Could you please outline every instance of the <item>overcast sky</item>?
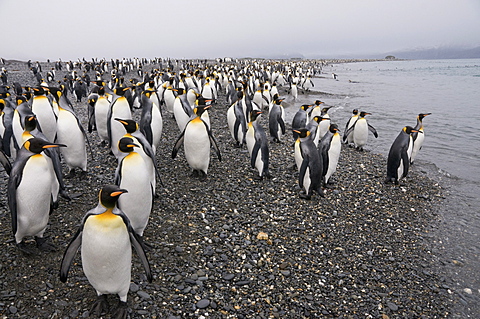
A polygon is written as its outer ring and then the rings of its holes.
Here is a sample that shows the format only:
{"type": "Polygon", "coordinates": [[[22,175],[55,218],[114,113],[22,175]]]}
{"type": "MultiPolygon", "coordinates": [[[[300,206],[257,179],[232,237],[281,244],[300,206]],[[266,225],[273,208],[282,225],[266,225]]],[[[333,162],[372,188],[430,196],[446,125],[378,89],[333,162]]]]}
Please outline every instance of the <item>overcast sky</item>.
{"type": "Polygon", "coordinates": [[[459,45],[472,46],[480,45],[480,0],[239,0],[71,0],[0,0],[0,7],[2,43],[0,47],[0,56],[8,59],[33,60],[73,60],[84,57],[113,58],[134,57],[211,58],[227,56],[236,57],[252,56],[256,57],[300,53],[307,57],[349,55],[356,57],[369,53],[385,53],[397,50],[448,45],[459,45]]]}

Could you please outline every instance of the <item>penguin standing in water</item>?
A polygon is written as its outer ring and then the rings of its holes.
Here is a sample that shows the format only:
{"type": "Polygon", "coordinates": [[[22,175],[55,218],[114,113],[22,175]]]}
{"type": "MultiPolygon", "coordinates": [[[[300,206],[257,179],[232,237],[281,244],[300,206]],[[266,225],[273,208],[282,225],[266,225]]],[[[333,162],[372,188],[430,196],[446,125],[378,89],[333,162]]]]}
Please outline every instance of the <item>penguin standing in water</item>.
{"type": "Polygon", "coordinates": [[[284,99],[276,98],[273,102],[269,112],[269,128],[270,134],[274,141],[280,143],[282,138],[286,131],[284,109],[281,103],[284,99]]]}
{"type": "Polygon", "coordinates": [[[210,160],[210,148],[212,145],[220,162],[221,160],[221,155],[215,139],[209,127],[202,118],[202,114],[212,105],[197,105],[194,109],[195,116],[189,121],[175,143],[172,153],[172,159],[175,158],[181,145],[184,145],[185,156],[188,163],[193,170],[192,175],[194,177],[198,177],[203,180],[206,178],[210,160]]]}
{"type": "MultiPolygon", "coordinates": [[[[359,114],[359,113],[358,109],[354,109],[352,113],[352,115],[347,122],[345,128],[345,132],[349,131],[350,128],[351,127],[352,127],[358,118],[359,114]]],[[[343,137],[343,140],[345,144],[350,145],[352,142],[353,144],[353,131],[350,131],[350,132],[347,136],[346,132],[343,137]]]]}
{"type": "Polygon", "coordinates": [[[418,132],[418,131],[409,126],[405,126],[399,134],[393,143],[389,151],[387,162],[387,177],[384,183],[390,183],[399,184],[399,180],[407,176],[410,164],[410,162],[413,146],[413,140],[412,133],[418,132]]]}
{"type": "Polygon", "coordinates": [[[336,170],[339,159],[341,148],[341,138],[339,132],[338,126],[335,124],[331,124],[328,132],[324,135],[320,141],[320,149],[322,154],[324,183],[326,186],[332,184],[330,178],[336,170]]]}
{"type": "Polygon", "coordinates": [[[375,138],[378,138],[378,134],[374,127],[369,124],[364,116],[371,114],[371,113],[364,112],[362,111],[353,125],[345,133],[346,135],[353,134],[353,140],[355,147],[359,150],[363,151],[363,147],[366,143],[368,138],[368,131],[370,131],[374,134],[375,138]]]}
{"type": "Polygon", "coordinates": [[[133,229],[128,218],[116,205],[120,195],[128,192],[115,185],[107,185],[101,189],[98,196],[99,202],[95,208],[89,211],[83,219],[82,224],[65,251],[61,264],[60,275],[60,281],[66,282],[69,270],[73,262],[76,253],[81,246],[82,267],[86,277],[97,293],[97,299],[91,309],[91,313],[100,315],[108,310],[107,294],[117,294],[121,299],[111,318],[127,318],[128,312],[127,299],[131,278],[132,250],[133,246],[146,272],[147,281],[152,282],[151,269],[145,252],[142,240],[133,229]]]}
{"type": "Polygon", "coordinates": [[[325,197],[322,188],[323,161],[321,157],[321,152],[319,152],[312,139],[311,133],[307,128],[302,128],[296,131],[298,135],[298,147],[295,152],[295,157],[298,166],[299,174],[298,180],[300,188],[302,188],[302,192],[300,192],[299,197],[310,201],[313,191],[316,191],[320,196],[325,197]]]}
{"type": "Polygon", "coordinates": [[[56,178],[52,162],[45,156],[40,155],[46,149],[65,145],[51,143],[41,138],[31,138],[24,143],[18,154],[10,174],[7,190],[9,208],[11,213],[13,233],[17,247],[22,251],[28,254],[33,253],[27,247],[23,239],[27,236],[35,236],[35,240],[38,248],[42,250],[52,251],[56,248],[44,238],[44,233],[46,229],[51,211],[52,211],[54,194],[52,193],[53,185],[56,181],[56,178]]]}
{"type": "Polygon", "coordinates": [[[308,115],[307,110],[313,105],[309,105],[305,104],[306,105],[302,105],[296,113],[292,121],[292,129],[294,141],[296,141],[298,137],[298,130],[302,128],[305,128],[308,120],[308,115]]]}
{"type": "Polygon", "coordinates": [[[417,122],[415,127],[413,129],[419,131],[412,134],[413,142],[414,142],[411,156],[410,160],[410,164],[413,164],[414,161],[423,144],[425,136],[424,134],[423,121],[422,123],[423,118],[431,114],[432,113],[420,113],[417,117],[417,122]]]}
{"type": "Polygon", "coordinates": [[[118,207],[126,214],[129,219],[133,229],[139,236],[143,236],[143,233],[147,225],[149,217],[152,211],[154,194],[154,185],[152,185],[152,164],[150,158],[146,159],[136,150],[141,149],[140,145],[134,143],[133,139],[129,137],[122,137],[118,144],[119,151],[125,153],[125,156],[120,160],[115,173],[115,184],[124,189],[128,188],[130,191],[118,199],[118,207]]]}
{"type": "Polygon", "coordinates": [[[246,140],[247,148],[249,152],[250,156],[250,160],[252,168],[257,168],[258,172],[258,179],[256,176],[256,179],[262,180],[264,176],[270,179],[269,168],[269,156],[268,141],[264,130],[260,123],[257,122],[257,117],[263,113],[259,110],[252,110],[250,115],[251,121],[248,123],[248,127],[246,135],[246,140]]]}

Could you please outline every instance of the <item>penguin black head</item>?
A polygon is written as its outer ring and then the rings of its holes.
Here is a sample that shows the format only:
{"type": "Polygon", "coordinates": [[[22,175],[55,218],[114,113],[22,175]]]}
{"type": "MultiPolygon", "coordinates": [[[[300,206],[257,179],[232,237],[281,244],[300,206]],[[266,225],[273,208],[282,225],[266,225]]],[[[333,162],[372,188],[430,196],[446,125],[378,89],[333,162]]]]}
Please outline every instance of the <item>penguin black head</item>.
{"type": "Polygon", "coordinates": [[[419,115],[418,113],[418,118],[420,121],[424,119],[423,118],[429,115],[431,115],[431,113],[420,113],[419,115]]]}
{"type": "Polygon", "coordinates": [[[250,113],[250,118],[251,122],[254,122],[258,117],[258,116],[262,114],[262,111],[258,110],[252,110],[250,113]]]}
{"type": "Polygon", "coordinates": [[[319,100],[317,100],[315,101],[315,105],[318,105],[316,106],[323,104],[324,104],[324,102],[319,100]]]}
{"type": "Polygon", "coordinates": [[[334,107],[332,106],[327,106],[323,108],[322,107],[321,113],[326,114],[330,108],[334,107]]]}
{"type": "Polygon", "coordinates": [[[30,132],[36,129],[37,125],[37,120],[35,116],[28,116],[25,118],[24,129],[25,131],[30,132]]]}
{"type": "Polygon", "coordinates": [[[366,112],[362,111],[362,113],[361,111],[359,116],[363,118],[364,117],[367,115],[371,115],[371,113],[366,112]]]}
{"type": "Polygon", "coordinates": [[[352,113],[353,115],[357,115],[359,113],[358,109],[354,109],[352,113]]]}
{"type": "Polygon", "coordinates": [[[32,138],[24,142],[23,147],[31,152],[36,154],[40,154],[44,149],[56,147],[65,147],[67,146],[63,144],[51,143],[43,139],[39,138],[32,138]]]}
{"type": "Polygon", "coordinates": [[[407,134],[416,133],[414,132],[419,132],[419,131],[414,129],[413,127],[409,126],[405,126],[403,129],[403,131],[407,134]]]}
{"type": "Polygon", "coordinates": [[[335,133],[340,131],[337,124],[330,124],[329,130],[331,133],[335,133]]]}
{"type": "Polygon", "coordinates": [[[302,129],[297,129],[291,130],[294,132],[299,134],[299,138],[305,138],[311,135],[311,133],[308,129],[304,128],[300,128],[302,129]]]}
{"type": "Polygon", "coordinates": [[[139,145],[135,144],[132,138],[126,137],[124,137],[120,139],[118,143],[118,148],[121,152],[128,153],[133,151],[134,149],[134,147],[139,147],[139,145]]]}
{"type": "Polygon", "coordinates": [[[312,105],[305,104],[300,107],[300,108],[305,111],[311,107],[312,105]]]}
{"type": "Polygon", "coordinates": [[[207,99],[200,95],[196,100],[195,103],[197,106],[212,106],[209,104],[207,104],[213,100],[211,99],[207,99]]]}
{"type": "Polygon", "coordinates": [[[124,126],[126,130],[129,134],[133,133],[138,130],[138,124],[133,120],[129,119],[125,119],[115,118],[116,121],[120,122],[124,126]]]}
{"type": "Polygon", "coordinates": [[[324,118],[321,116],[314,116],[313,119],[314,120],[318,123],[319,123],[323,120],[327,120],[329,118],[324,118]]]}
{"type": "Polygon", "coordinates": [[[16,100],[17,106],[18,106],[23,103],[27,102],[27,98],[26,97],[22,95],[18,95],[17,97],[16,95],[16,100]]]}
{"type": "Polygon", "coordinates": [[[99,195],[99,200],[101,204],[105,207],[110,209],[114,208],[117,202],[120,195],[124,193],[128,193],[127,189],[122,189],[119,187],[115,185],[106,185],[100,190],[99,195]]]}
{"type": "Polygon", "coordinates": [[[124,96],[125,92],[131,88],[129,87],[118,87],[116,88],[115,88],[114,92],[115,94],[120,96],[124,96]]]}
{"type": "Polygon", "coordinates": [[[49,89],[41,86],[32,88],[33,90],[33,94],[36,96],[38,96],[46,94],[48,90],[49,89]]]}
{"type": "Polygon", "coordinates": [[[183,95],[185,93],[185,89],[181,88],[176,88],[172,90],[176,91],[178,94],[179,95],[183,95]]]}
{"type": "MultiPolygon", "coordinates": [[[[206,110],[212,106],[210,105],[198,105],[198,98],[196,101],[197,105],[194,109],[193,111],[199,118],[205,111],[206,110]]],[[[210,101],[209,99],[208,101],[210,101]]]]}
{"type": "Polygon", "coordinates": [[[4,113],[3,112],[5,105],[5,101],[2,99],[0,99],[0,115],[4,113]]]}

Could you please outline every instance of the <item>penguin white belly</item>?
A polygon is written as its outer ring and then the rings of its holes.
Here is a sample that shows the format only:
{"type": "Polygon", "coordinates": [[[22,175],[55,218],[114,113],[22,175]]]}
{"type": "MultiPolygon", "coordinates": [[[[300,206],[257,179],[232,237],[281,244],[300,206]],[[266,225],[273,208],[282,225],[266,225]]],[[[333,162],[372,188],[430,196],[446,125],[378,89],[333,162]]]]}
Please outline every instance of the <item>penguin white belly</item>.
{"type": "Polygon", "coordinates": [[[18,111],[14,111],[12,123],[13,136],[17,144],[20,147],[20,149],[23,144],[22,137],[24,131],[23,127],[20,123],[21,119],[18,111]]]}
{"type": "Polygon", "coordinates": [[[353,135],[354,143],[357,148],[361,148],[362,147],[366,144],[368,136],[368,128],[366,120],[358,120],[357,123],[354,128],[353,135]]]}
{"type": "Polygon", "coordinates": [[[68,111],[60,109],[57,124],[57,135],[56,142],[58,143],[68,145],[59,149],[65,162],[70,169],[77,167],[82,169],[85,172],[87,168],[87,158],[85,138],[74,115],[68,111]]]}
{"type": "Polygon", "coordinates": [[[162,130],[163,132],[163,119],[161,114],[160,107],[155,104],[154,104],[152,108],[152,118],[151,122],[152,134],[153,135],[152,140],[152,147],[155,154],[156,148],[160,145],[162,130]]]}
{"type": "Polygon", "coordinates": [[[83,231],[81,249],[82,264],[84,272],[91,285],[95,288],[98,294],[119,294],[121,301],[126,301],[131,279],[131,247],[129,235],[126,227],[121,217],[117,216],[107,217],[103,217],[99,216],[90,216],[85,223],[83,231]]]}
{"type": "Polygon", "coordinates": [[[38,123],[42,131],[50,143],[55,140],[56,130],[56,118],[51,105],[47,97],[43,96],[38,96],[33,99],[32,105],[32,110],[35,114],[37,118],[38,123]]]}
{"type": "Polygon", "coordinates": [[[306,193],[306,194],[310,194],[311,192],[310,188],[311,184],[310,172],[310,168],[307,167],[305,173],[305,174],[303,178],[303,186],[306,193]]]}
{"type": "Polygon", "coordinates": [[[132,226],[136,233],[142,236],[148,222],[152,207],[153,195],[151,185],[151,169],[139,153],[131,153],[123,159],[121,175],[120,188],[128,190],[128,193],[123,194],[118,200],[118,207],[126,214],[130,221],[132,226]]]}
{"type": "Polygon", "coordinates": [[[295,161],[297,168],[298,171],[300,171],[300,169],[303,159],[301,152],[300,145],[301,142],[298,140],[296,140],[294,146],[294,151],[295,161]]]}
{"type": "Polygon", "coordinates": [[[204,123],[198,118],[196,118],[190,122],[187,126],[185,130],[184,137],[184,142],[185,156],[189,165],[195,170],[201,170],[206,174],[208,169],[210,158],[210,142],[208,134],[204,123]]]}
{"type": "Polygon", "coordinates": [[[17,243],[21,242],[22,238],[26,236],[37,236],[42,237],[47,225],[49,218],[51,195],[51,191],[53,179],[53,172],[51,166],[46,158],[43,155],[39,154],[31,157],[27,162],[23,170],[22,179],[17,188],[16,196],[17,210],[17,230],[15,237],[17,243]]]}
{"type": "Polygon", "coordinates": [[[97,131],[98,136],[99,136],[102,141],[108,141],[107,119],[108,117],[109,104],[110,104],[106,98],[102,97],[100,97],[95,105],[95,119],[97,131]]]}
{"type": "Polygon", "coordinates": [[[124,126],[119,122],[115,120],[115,118],[126,119],[132,119],[132,115],[127,101],[124,97],[120,97],[115,103],[112,110],[112,115],[110,119],[111,137],[112,143],[111,147],[112,151],[117,158],[121,157],[118,148],[118,141],[125,135],[126,131],[124,126]]]}
{"type": "Polygon", "coordinates": [[[337,133],[333,135],[328,152],[329,163],[326,175],[325,176],[325,183],[327,183],[329,179],[336,170],[339,159],[341,148],[341,142],[340,135],[337,133]]]}
{"type": "Polygon", "coordinates": [[[260,148],[257,154],[257,156],[255,160],[255,167],[257,168],[259,175],[259,176],[263,176],[264,162],[263,163],[262,156],[263,156],[261,148],[260,148]]]}
{"type": "Polygon", "coordinates": [[[190,117],[184,110],[181,101],[177,98],[173,106],[174,117],[175,119],[180,132],[183,132],[184,129],[190,119],[190,117]]]}
{"type": "MultiPolygon", "coordinates": [[[[330,119],[326,120],[323,120],[319,123],[317,131],[318,139],[319,140],[324,136],[329,129],[330,125],[330,119]]],[[[327,116],[329,119],[328,115],[327,116]]],[[[317,136],[316,137],[317,139],[317,136]]]]}
{"type": "Polygon", "coordinates": [[[296,85],[292,85],[291,88],[291,94],[294,100],[297,100],[298,96],[298,89],[296,85]]]}
{"type": "MultiPolygon", "coordinates": [[[[356,116],[352,116],[348,123],[346,131],[351,127],[353,126],[355,122],[358,117],[358,115],[354,115],[356,116]]],[[[353,137],[354,137],[353,130],[347,137],[347,143],[349,144],[354,142],[353,137]]]]}
{"type": "Polygon", "coordinates": [[[256,142],[255,137],[255,131],[251,123],[249,123],[247,132],[246,133],[246,143],[249,154],[251,156],[254,146],[256,142]]]}
{"type": "Polygon", "coordinates": [[[399,165],[397,169],[397,180],[398,180],[402,179],[404,172],[404,166],[405,164],[402,158],[400,158],[399,165]]]}
{"type": "Polygon", "coordinates": [[[173,112],[173,105],[175,100],[175,96],[172,90],[169,89],[165,91],[164,96],[164,101],[168,112],[172,114],[173,112]]]}
{"type": "Polygon", "coordinates": [[[425,136],[424,135],[423,130],[419,130],[417,137],[414,143],[413,144],[412,152],[410,157],[411,159],[412,164],[413,162],[418,154],[418,153],[421,148],[422,147],[425,136]]]}

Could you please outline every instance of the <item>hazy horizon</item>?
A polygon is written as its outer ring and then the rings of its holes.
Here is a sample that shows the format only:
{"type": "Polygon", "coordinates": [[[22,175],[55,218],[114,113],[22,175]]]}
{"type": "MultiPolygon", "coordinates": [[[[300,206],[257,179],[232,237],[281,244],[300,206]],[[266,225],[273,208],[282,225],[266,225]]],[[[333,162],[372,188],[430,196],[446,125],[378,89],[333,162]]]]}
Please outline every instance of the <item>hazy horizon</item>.
{"type": "Polygon", "coordinates": [[[89,0],[75,2],[55,0],[33,1],[1,0],[0,10],[5,28],[4,41],[0,54],[4,59],[30,60],[70,60],[98,58],[167,57],[173,58],[260,57],[301,55],[307,58],[322,57],[359,57],[412,49],[445,46],[462,46],[471,47],[480,45],[480,1],[470,0],[426,0],[384,1],[380,0],[350,1],[345,0],[295,1],[280,0],[275,2],[256,0],[246,0],[240,4],[217,0],[206,0],[201,2],[140,0],[135,2],[120,0],[113,2],[89,0]]]}

